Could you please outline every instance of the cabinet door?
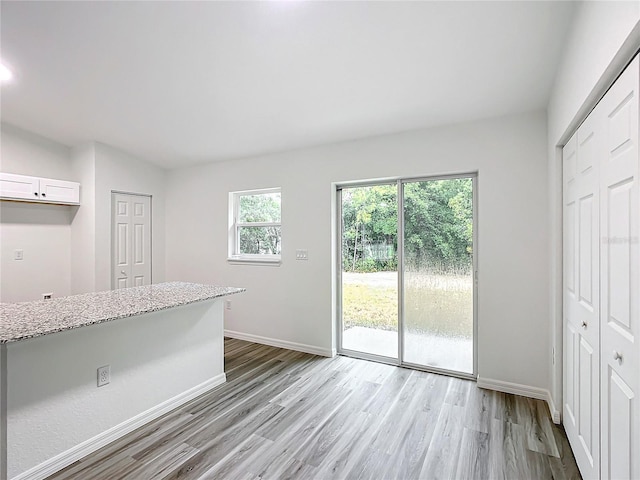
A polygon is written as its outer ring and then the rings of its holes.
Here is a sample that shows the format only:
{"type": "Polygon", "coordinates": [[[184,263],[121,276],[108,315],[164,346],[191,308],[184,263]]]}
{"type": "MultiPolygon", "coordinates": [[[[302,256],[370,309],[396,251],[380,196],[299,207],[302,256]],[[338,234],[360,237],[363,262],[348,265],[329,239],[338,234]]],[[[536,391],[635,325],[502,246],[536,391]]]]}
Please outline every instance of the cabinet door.
{"type": "Polygon", "coordinates": [[[564,172],[564,280],[565,386],[565,393],[563,409],[566,431],[582,475],[586,478],[598,478],[600,469],[599,384],[599,182],[599,151],[603,136],[598,128],[598,117],[595,110],[578,130],[563,152],[564,172]]]}
{"type": "Polygon", "coordinates": [[[601,101],[603,111],[604,151],[601,167],[600,196],[601,202],[601,285],[602,371],[602,479],[640,479],[640,404],[638,400],[640,377],[640,219],[638,125],[640,66],[637,56],[601,101]]]}
{"type": "Polygon", "coordinates": [[[25,176],[5,173],[0,173],[0,197],[5,198],[27,200],[39,200],[40,196],[39,189],[39,179],[36,177],[25,176]]]}
{"type": "Polygon", "coordinates": [[[59,180],[41,178],[39,181],[40,196],[41,200],[54,203],[77,204],[79,203],[79,184],[75,182],[71,182],[59,180]]]}

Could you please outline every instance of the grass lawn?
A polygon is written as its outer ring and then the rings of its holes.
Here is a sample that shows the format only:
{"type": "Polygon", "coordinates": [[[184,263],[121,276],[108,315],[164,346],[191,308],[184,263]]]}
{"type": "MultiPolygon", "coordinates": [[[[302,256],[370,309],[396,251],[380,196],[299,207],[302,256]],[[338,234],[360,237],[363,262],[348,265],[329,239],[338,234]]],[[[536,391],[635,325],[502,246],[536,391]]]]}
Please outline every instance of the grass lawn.
{"type": "MultiPolygon", "coordinates": [[[[408,330],[415,333],[426,333],[437,336],[471,338],[473,334],[473,294],[471,277],[416,274],[408,271],[405,275],[405,319],[408,330]]],[[[367,276],[376,274],[360,274],[356,283],[348,279],[343,282],[343,317],[345,329],[360,326],[385,330],[397,330],[398,304],[396,287],[376,281],[367,281],[367,276]]]]}
{"type": "Polygon", "coordinates": [[[357,326],[361,326],[385,330],[397,330],[398,307],[397,288],[381,287],[376,287],[364,284],[344,284],[343,289],[343,317],[345,329],[357,326]]]}

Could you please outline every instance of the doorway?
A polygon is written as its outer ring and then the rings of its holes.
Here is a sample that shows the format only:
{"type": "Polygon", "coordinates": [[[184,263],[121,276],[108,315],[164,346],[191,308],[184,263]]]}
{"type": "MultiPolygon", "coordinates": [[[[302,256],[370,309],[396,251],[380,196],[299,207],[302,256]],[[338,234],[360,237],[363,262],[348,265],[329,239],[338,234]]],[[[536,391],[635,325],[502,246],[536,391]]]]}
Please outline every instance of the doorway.
{"type": "Polygon", "coordinates": [[[346,184],[338,186],[339,275],[338,350],[341,354],[469,378],[476,378],[476,253],[476,174],[454,176],[399,180],[361,184],[346,184]]]}
{"type": "Polygon", "coordinates": [[[151,284],[152,261],[151,250],[152,246],[151,229],[151,196],[117,192],[112,192],[112,250],[111,254],[112,262],[112,278],[111,285],[112,289],[117,289],[151,284]]]}

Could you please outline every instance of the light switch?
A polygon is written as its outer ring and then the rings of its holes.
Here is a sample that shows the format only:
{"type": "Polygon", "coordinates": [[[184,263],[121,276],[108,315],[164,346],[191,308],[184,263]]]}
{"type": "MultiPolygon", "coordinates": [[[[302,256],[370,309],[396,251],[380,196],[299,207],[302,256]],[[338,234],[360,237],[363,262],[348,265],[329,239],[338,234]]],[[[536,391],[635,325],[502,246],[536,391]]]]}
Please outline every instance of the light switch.
{"type": "Polygon", "coordinates": [[[21,249],[16,249],[14,252],[14,260],[23,260],[23,250],[21,249]]]}
{"type": "Polygon", "coordinates": [[[308,260],[308,250],[304,249],[297,249],[296,252],[296,260],[308,260]]]}

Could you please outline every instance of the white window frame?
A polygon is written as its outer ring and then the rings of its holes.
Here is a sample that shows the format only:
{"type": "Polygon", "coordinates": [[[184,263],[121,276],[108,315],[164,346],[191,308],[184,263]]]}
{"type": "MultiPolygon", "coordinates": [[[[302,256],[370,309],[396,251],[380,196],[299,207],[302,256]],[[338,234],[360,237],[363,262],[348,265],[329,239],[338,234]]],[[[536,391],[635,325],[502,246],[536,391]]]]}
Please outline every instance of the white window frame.
{"type": "Polygon", "coordinates": [[[280,187],[271,188],[239,191],[229,193],[229,220],[228,263],[246,263],[255,264],[278,265],[281,263],[281,254],[240,254],[240,239],[239,230],[243,227],[282,227],[282,220],[279,222],[239,222],[240,204],[240,197],[245,196],[258,195],[274,193],[282,193],[280,187]]]}

